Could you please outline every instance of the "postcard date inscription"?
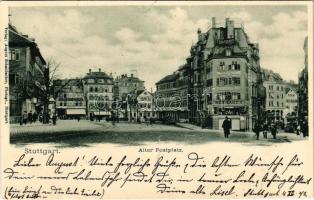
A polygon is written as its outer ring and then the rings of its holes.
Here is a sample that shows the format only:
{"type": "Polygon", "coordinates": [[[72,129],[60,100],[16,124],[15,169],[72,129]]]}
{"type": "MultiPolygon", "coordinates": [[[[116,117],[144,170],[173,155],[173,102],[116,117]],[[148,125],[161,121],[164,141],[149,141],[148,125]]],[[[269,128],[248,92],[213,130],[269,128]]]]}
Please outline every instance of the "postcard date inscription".
{"type": "Polygon", "coordinates": [[[183,197],[188,195],[203,198],[256,198],[287,197],[302,198],[307,197],[312,184],[312,178],[304,174],[301,169],[305,162],[296,154],[288,157],[275,156],[270,159],[264,159],[261,155],[249,154],[242,161],[229,155],[220,155],[216,156],[206,155],[201,155],[196,152],[191,152],[177,158],[174,154],[166,154],[155,157],[146,157],[142,154],[138,157],[130,157],[124,154],[120,157],[96,155],[91,156],[81,155],[65,159],[61,154],[53,154],[37,156],[30,154],[22,154],[15,158],[11,165],[2,171],[3,179],[7,180],[3,191],[6,199],[38,199],[59,197],[68,198],[81,197],[79,198],[104,199],[113,190],[122,192],[131,188],[140,188],[151,191],[160,196],[172,194],[183,197]]]}

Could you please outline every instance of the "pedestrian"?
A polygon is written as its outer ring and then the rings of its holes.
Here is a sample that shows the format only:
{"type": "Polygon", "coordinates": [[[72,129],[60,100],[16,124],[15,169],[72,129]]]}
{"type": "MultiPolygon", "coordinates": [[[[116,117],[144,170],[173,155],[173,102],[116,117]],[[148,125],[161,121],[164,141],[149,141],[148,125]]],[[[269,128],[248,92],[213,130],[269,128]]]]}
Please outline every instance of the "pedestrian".
{"type": "Polygon", "coordinates": [[[33,115],[31,110],[28,114],[28,122],[31,123],[32,123],[33,119],[33,115]]]}
{"type": "Polygon", "coordinates": [[[27,124],[27,120],[28,114],[27,116],[27,111],[24,111],[22,118],[23,118],[23,124],[27,124]]]}
{"type": "Polygon", "coordinates": [[[112,125],[115,126],[115,114],[112,110],[111,114],[112,116],[112,125]]]}
{"type": "Polygon", "coordinates": [[[38,115],[36,111],[33,113],[33,122],[35,123],[37,121],[38,115]]]}
{"type": "Polygon", "coordinates": [[[22,127],[23,124],[23,118],[22,114],[19,118],[19,122],[22,127]]]}
{"type": "Polygon", "coordinates": [[[301,122],[301,132],[303,133],[303,137],[307,137],[308,135],[308,126],[307,119],[303,119],[301,122]]]}
{"type": "Polygon", "coordinates": [[[148,120],[146,114],[144,117],[144,121],[147,126],[148,126],[148,120]]]}
{"type": "Polygon", "coordinates": [[[270,130],[271,128],[271,133],[273,137],[273,139],[276,139],[277,130],[277,126],[276,123],[272,122],[271,125],[270,130]]]}
{"type": "Polygon", "coordinates": [[[150,125],[153,125],[153,118],[152,117],[148,120],[150,120],[150,125]]]}
{"type": "Polygon", "coordinates": [[[268,124],[267,125],[266,121],[263,126],[263,136],[266,140],[267,138],[268,124]]]}
{"type": "Polygon", "coordinates": [[[259,139],[261,128],[260,123],[258,122],[256,122],[254,126],[253,131],[255,132],[256,136],[256,140],[260,140],[259,139]]]}
{"type": "Polygon", "coordinates": [[[53,124],[53,125],[57,125],[56,124],[57,117],[56,114],[53,114],[52,118],[53,124]]]}
{"type": "Polygon", "coordinates": [[[296,134],[299,135],[300,135],[300,124],[298,124],[296,128],[296,134]]]}
{"type": "Polygon", "coordinates": [[[230,133],[231,123],[227,116],[226,116],[224,121],[223,122],[222,127],[224,131],[224,134],[225,138],[228,138],[230,133]]]}

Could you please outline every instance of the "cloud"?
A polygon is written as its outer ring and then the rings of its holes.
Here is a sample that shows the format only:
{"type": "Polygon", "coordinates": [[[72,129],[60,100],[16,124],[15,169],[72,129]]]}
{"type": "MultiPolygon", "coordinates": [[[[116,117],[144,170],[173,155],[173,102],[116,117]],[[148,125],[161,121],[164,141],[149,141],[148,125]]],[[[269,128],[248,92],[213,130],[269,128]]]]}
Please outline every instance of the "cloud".
{"type": "MultiPolygon", "coordinates": [[[[73,77],[84,76],[89,68],[96,69],[101,68],[107,72],[116,72],[117,74],[128,73],[133,69],[137,69],[139,77],[145,81],[147,88],[155,88],[155,83],[166,75],[176,70],[180,64],[184,64],[192,43],[197,41],[197,29],[200,28],[203,32],[207,31],[209,22],[206,16],[192,17],[190,12],[181,7],[175,7],[171,9],[153,9],[149,12],[143,14],[142,26],[137,28],[131,28],[127,22],[115,29],[110,26],[103,27],[102,32],[93,32],[93,26],[98,19],[96,15],[86,13],[76,9],[65,9],[57,12],[48,12],[38,10],[29,12],[23,9],[17,9],[13,14],[13,23],[21,32],[26,33],[35,38],[43,54],[47,58],[52,57],[62,63],[62,76],[67,77],[73,77]],[[23,18],[28,17],[27,23],[23,18]]],[[[280,72],[284,78],[296,80],[297,73],[302,67],[304,58],[302,48],[304,37],[306,33],[306,26],[307,16],[305,12],[298,11],[291,13],[278,13],[272,17],[269,23],[255,19],[250,11],[240,11],[242,12],[231,13],[229,17],[241,19],[244,23],[245,30],[249,35],[251,42],[258,42],[260,46],[261,60],[262,67],[271,68],[275,71],[280,72]],[[281,73],[288,71],[290,73],[281,73]]]]}
{"type": "Polygon", "coordinates": [[[250,13],[243,11],[243,12],[231,14],[231,16],[239,18],[244,22],[245,31],[247,32],[251,42],[259,43],[260,47],[261,67],[271,69],[276,72],[279,72],[284,79],[297,81],[298,73],[303,67],[304,59],[303,44],[307,31],[307,16],[306,12],[298,11],[287,13],[280,12],[273,16],[272,17],[270,23],[263,23],[254,19],[250,13]]]}

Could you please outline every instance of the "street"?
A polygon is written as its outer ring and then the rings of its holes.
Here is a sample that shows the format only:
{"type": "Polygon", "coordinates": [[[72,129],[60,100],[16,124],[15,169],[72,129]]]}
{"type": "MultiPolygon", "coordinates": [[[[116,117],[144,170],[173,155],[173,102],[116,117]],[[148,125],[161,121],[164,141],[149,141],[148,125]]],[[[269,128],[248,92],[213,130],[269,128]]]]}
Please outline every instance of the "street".
{"type": "Polygon", "coordinates": [[[278,132],[277,139],[273,140],[270,132],[267,139],[262,138],[262,133],[258,142],[254,133],[250,132],[238,132],[232,131],[228,139],[224,138],[222,130],[216,130],[202,129],[196,126],[184,123],[180,123],[174,126],[155,124],[139,124],[124,122],[117,123],[113,126],[111,122],[93,122],[86,120],[76,121],[78,120],[58,120],[57,125],[36,123],[21,126],[16,124],[10,126],[10,143],[21,146],[36,143],[48,143],[60,147],[69,147],[92,146],[103,143],[108,143],[120,145],[144,145],[148,143],[172,143],[191,144],[202,144],[220,142],[239,143],[247,145],[269,146],[278,143],[285,143],[293,141],[303,140],[304,138],[293,133],[278,132]]]}

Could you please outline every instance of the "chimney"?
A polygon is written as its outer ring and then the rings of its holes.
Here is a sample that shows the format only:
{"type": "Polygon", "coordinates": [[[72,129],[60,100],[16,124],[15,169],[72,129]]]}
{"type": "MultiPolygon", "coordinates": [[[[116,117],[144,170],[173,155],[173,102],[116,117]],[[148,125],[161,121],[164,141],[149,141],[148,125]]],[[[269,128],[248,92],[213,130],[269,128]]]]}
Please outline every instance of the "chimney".
{"type": "Polygon", "coordinates": [[[101,68],[99,68],[99,72],[101,72],[101,68]]]}
{"type": "Polygon", "coordinates": [[[214,17],[212,17],[212,28],[216,28],[216,18],[214,17]]]}
{"type": "Polygon", "coordinates": [[[89,73],[91,73],[91,69],[89,69],[89,73]]]}
{"type": "Polygon", "coordinates": [[[132,79],[133,77],[133,72],[131,75],[132,79]]]}
{"type": "Polygon", "coordinates": [[[233,39],[234,37],[234,21],[229,19],[230,18],[226,18],[226,23],[227,35],[227,39],[233,39]]]}
{"type": "Polygon", "coordinates": [[[201,41],[202,39],[202,34],[200,33],[202,33],[200,28],[199,27],[197,31],[198,35],[198,40],[201,41]]]}

